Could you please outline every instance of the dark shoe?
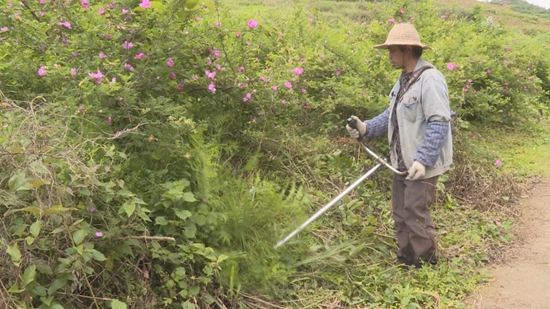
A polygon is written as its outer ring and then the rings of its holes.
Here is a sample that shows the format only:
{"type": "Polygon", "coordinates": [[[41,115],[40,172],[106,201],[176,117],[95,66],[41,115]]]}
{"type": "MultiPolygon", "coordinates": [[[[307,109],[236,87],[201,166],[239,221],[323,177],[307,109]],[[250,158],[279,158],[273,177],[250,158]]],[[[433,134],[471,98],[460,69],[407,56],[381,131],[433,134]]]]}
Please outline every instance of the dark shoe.
{"type": "Polygon", "coordinates": [[[429,258],[419,258],[414,264],[414,265],[417,269],[423,267],[421,266],[430,265],[437,265],[437,258],[435,253],[432,253],[429,258]]]}
{"type": "Polygon", "coordinates": [[[403,257],[397,257],[398,268],[407,269],[411,266],[414,265],[414,260],[413,258],[403,257]]]}

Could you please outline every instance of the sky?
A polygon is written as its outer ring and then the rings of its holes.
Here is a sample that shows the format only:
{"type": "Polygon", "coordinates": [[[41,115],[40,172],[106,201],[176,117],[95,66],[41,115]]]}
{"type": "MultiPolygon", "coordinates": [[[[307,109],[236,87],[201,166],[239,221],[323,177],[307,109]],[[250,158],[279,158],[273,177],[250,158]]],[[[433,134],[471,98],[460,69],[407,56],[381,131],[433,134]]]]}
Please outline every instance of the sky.
{"type": "Polygon", "coordinates": [[[550,0],[525,0],[529,3],[537,5],[543,7],[547,9],[550,9],[550,0]]]}

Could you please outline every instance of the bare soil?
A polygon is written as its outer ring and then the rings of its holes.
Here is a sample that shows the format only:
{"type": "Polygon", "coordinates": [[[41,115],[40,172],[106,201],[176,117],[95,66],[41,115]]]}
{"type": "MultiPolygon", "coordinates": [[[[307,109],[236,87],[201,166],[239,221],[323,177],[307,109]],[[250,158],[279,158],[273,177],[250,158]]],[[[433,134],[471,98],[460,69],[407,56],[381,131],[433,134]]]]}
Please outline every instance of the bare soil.
{"type": "Polygon", "coordinates": [[[477,309],[509,309],[513,308],[530,309],[541,309],[550,308],[550,178],[546,178],[536,185],[529,193],[529,197],[521,200],[519,205],[522,212],[517,224],[517,235],[518,241],[504,252],[504,262],[490,267],[488,271],[493,280],[479,291],[466,300],[466,308],[477,309]]]}

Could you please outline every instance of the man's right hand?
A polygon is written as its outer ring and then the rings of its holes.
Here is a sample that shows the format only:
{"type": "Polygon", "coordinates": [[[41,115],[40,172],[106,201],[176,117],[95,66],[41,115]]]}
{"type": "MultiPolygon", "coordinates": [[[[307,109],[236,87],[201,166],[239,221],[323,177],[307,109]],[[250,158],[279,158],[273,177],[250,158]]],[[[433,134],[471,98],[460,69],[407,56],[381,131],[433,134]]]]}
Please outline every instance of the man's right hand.
{"type": "Polygon", "coordinates": [[[357,139],[360,137],[358,136],[363,136],[366,134],[367,128],[366,124],[357,117],[355,116],[351,116],[352,119],[355,120],[356,126],[357,129],[352,128],[348,125],[346,125],[346,128],[348,132],[352,138],[357,139]]]}

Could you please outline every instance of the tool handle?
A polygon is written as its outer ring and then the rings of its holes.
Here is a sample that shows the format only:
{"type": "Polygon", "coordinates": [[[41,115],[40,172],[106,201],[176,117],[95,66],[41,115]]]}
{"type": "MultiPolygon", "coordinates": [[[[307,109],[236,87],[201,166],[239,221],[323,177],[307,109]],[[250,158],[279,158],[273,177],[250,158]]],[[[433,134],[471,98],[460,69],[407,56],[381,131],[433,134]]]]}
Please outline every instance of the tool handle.
{"type": "MultiPolygon", "coordinates": [[[[350,118],[347,119],[347,123],[352,129],[356,129],[357,131],[357,123],[356,119],[350,117],[350,118]]],[[[361,142],[363,137],[360,133],[359,136],[357,139],[360,143],[361,142]]]]}

